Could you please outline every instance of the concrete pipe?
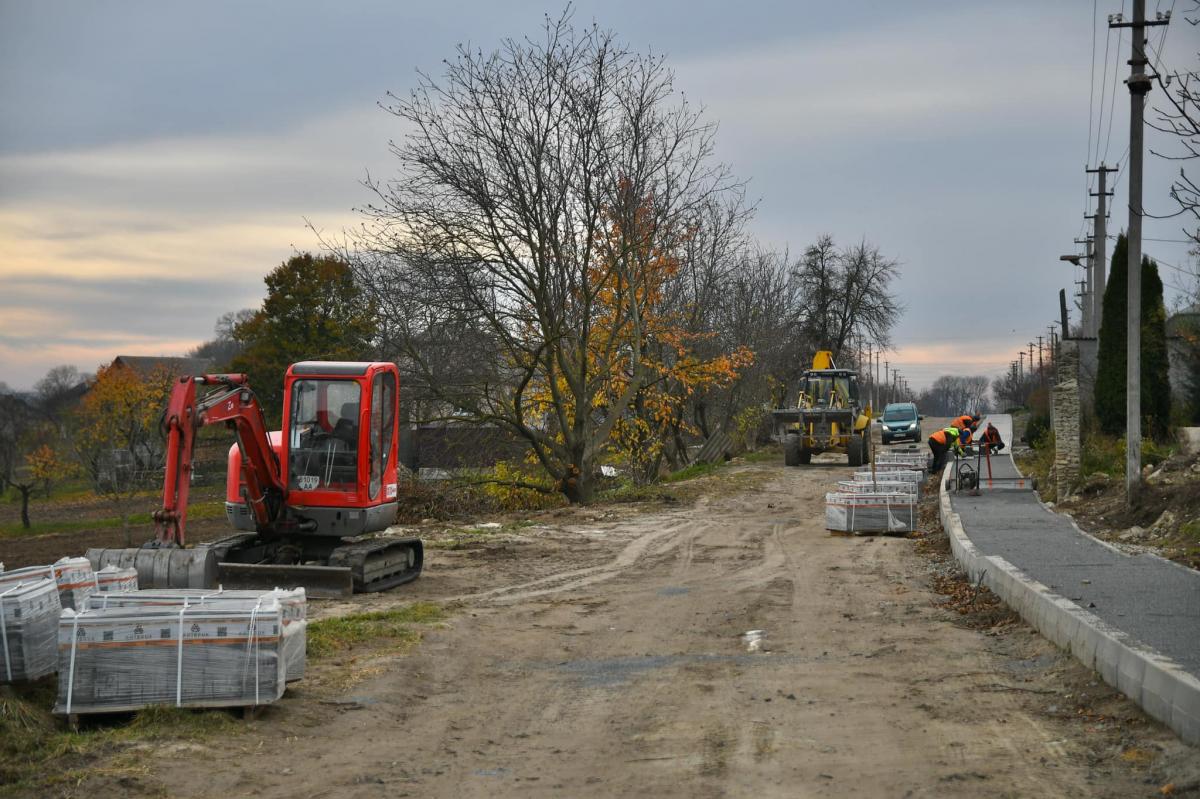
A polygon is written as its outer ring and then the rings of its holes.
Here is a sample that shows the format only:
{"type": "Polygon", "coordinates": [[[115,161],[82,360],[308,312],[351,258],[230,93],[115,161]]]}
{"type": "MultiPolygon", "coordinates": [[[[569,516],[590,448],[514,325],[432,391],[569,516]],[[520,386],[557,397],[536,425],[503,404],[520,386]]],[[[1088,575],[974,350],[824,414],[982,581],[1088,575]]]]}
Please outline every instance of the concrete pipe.
{"type": "Polygon", "coordinates": [[[86,556],[96,571],[108,565],[137,568],[139,588],[215,588],[217,579],[217,558],[215,553],[206,546],[188,549],[168,548],[159,549],[143,548],[128,548],[116,549],[94,548],[87,550],[86,556]]]}

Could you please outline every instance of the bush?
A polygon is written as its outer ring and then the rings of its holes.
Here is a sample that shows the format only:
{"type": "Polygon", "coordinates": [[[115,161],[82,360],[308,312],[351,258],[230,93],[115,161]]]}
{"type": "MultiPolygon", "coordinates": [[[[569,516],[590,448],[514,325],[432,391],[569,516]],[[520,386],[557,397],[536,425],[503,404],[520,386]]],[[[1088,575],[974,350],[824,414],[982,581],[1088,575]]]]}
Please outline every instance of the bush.
{"type": "Polygon", "coordinates": [[[1035,449],[1041,449],[1048,445],[1053,448],[1053,441],[1050,416],[1045,413],[1039,413],[1031,416],[1028,422],[1024,436],[1024,441],[1035,449]]]}
{"type": "Polygon", "coordinates": [[[482,475],[482,489],[485,495],[494,500],[499,509],[504,511],[537,510],[558,507],[565,503],[565,499],[549,477],[543,473],[501,461],[496,464],[489,472],[482,475]]]}
{"type": "MultiPolygon", "coordinates": [[[[1084,476],[1097,473],[1101,473],[1114,477],[1122,477],[1125,472],[1125,438],[1097,433],[1085,436],[1081,453],[1080,473],[1084,476]]],[[[1171,448],[1147,438],[1142,441],[1142,465],[1156,466],[1171,455],[1171,448]]]]}

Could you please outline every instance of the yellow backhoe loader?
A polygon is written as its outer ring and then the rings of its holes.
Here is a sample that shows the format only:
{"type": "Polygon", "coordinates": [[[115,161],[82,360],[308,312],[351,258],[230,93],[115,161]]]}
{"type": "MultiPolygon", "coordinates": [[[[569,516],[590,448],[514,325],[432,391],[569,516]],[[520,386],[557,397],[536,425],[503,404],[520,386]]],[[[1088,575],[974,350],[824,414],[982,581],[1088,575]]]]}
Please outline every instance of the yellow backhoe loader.
{"type": "Polygon", "coordinates": [[[871,408],[860,404],[857,375],[853,370],[837,369],[831,352],[822,350],[815,354],[811,369],[805,372],[801,382],[797,407],[773,410],[773,416],[777,432],[782,432],[786,465],[794,466],[810,463],[812,455],[824,452],[845,453],[850,466],[858,466],[870,462],[870,426],[871,408]]]}

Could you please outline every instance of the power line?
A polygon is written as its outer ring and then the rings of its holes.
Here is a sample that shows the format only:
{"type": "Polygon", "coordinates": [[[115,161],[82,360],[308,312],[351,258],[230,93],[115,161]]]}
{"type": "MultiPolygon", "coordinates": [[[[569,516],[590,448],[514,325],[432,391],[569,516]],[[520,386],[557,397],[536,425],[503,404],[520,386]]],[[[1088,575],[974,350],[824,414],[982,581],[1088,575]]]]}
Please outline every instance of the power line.
{"type": "MultiPolygon", "coordinates": [[[[1112,29],[1110,28],[1107,33],[1106,39],[1104,65],[1102,71],[1102,86],[1100,96],[1100,110],[1097,123],[1096,138],[1096,150],[1095,157],[1090,159],[1094,162],[1099,162],[1099,145],[1100,133],[1103,128],[1103,124],[1105,109],[1105,98],[1108,76],[1107,72],[1110,46],[1111,45],[1112,29]]],[[[1092,154],[1089,149],[1089,156],[1092,154]]]]}
{"type": "Polygon", "coordinates": [[[1098,0],[1094,0],[1092,17],[1093,25],[1093,33],[1091,59],[1091,80],[1089,102],[1088,143],[1086,151],[1090,159],[1092,148],[1092,125],[1094,121],[1094,111],[1093,111],[1095,92],[1094,85],[1095,78],[1096,28],[1097,9],[1098,0]]]}
{"type": "MultiPolygon", "coordinates": [[[[1115,116],[1115,94],[1118,81],[1117,74],[1120,64],[1120,58],[1121,42],[1124,32],[1118,29],[1117,36],[1117,45],[1114,60],[1114,72],[1107,135],[1104,152],[1104,158],[1107,159],[1109,148],[1111,141],[1112,127],[1112,123],[1115,116]]],[[[1123,11],[1124,3],[1122,3],[1122,13],[1123,11]]]]}
{"type": "MultiPolygon", "coordinates": [[[[1159,44],[1157,50],[1148,41],[1148,45],[1155,56],[1154,69],[1155,73],[1161,73],[1162,52],[1164,48],[1169,26],[1164,24],[1161,32],[1159,44]]],[[[1175,5],[1175,0],[1172,0],[1171,7],[1167,13],[1168,18],[1172,16],[1175,5]]],[[[1156,3],[1156,14],[1158,10],[1158,3],[1156,3]]]]}

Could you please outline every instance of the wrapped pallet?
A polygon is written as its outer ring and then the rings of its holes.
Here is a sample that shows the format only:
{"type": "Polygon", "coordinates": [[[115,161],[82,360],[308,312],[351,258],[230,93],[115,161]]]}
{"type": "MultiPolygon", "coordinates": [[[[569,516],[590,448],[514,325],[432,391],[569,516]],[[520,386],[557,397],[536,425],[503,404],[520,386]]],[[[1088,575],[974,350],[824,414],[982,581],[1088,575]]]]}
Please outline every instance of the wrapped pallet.
{"type": "Polygon", "coordinates": [[[0,682],[15,682],[33,680],[53,672],[57,665],[57,649],[56,645],[58,621],[61,608],[58,589],[54,581],[43,577],[35,577],[28,580],[9,583],[0,588],[0,682]]]}
{"type": "Polygon", "coordinates": [[[303,587],[293,589],[276,589],[266,592],[258,590],[151,589],[120,593],[102,593],[89,597],[87,605],[88,609],[101,609],[113,607],[200,607],[231,606],[243,608],[250,607],[264,598],[275,599],[281,606],[283,629],[281,647],[285,663],[286,681],[292,682],[303,678],[306,668],[306,594],[303,587]]]}
{"type": "Polygon", "coordinates": [[[95,572],[96,576],[96,585],[98,593],[138,591],[138,573],[136,569],[131,567],[125,568],[109,565],[95,572]]]}
{"type": "Polygon", "coordinates": [[[872,482],[880,480],[907,482],[915,484],[919,487],[925,480],[924,473],[918,470],[906,469],[896,469],[880,470],[874,471],[859,471],[854,473],[853,480],[860,482],[872,482]]]}
{"type": "Polygon", "coordinates": [[[913,469],[926,470],[928,466],[930,456],[927,451],[900,451],[892,450],[880,455],[878,462],[879,466],[886,463],[913,469]]]}
{"type": "Polygon", "coordinates": [[[917,494],[919,486],[915,482],[888,480],[885,475],[880,475],[880,479],[873,482],[848,480],[839,481],[837,491],[841,493],[861,494],[868,493],[904,493],[917,494]]]}
{"type": "Polygon", "coordinates": [[[64,610],[58,624],[58,698],[53,712],[66,715],[138,710],[155,704],[182,707],[243,707],[270,704],[278,700],[285,690],[285,669],[281,652],[282,608],[276,599],[265,597],[244,607],[233,605],[117,607],[76,611],[64,610]]]}
{"type": "Polygon", "coordinates": [[[18,582],[41,578],[53,580],[57,585],[61,606],[72,609],[82,607],[87,596],[96,591],[96,578],[90,563],[86,558],[63,558],[51,565],[25,567],[0,573],[0,591],[18,582]]]}
{"type": "Polygon", "coordinates": [[[859,533],[907,532],[915,529],[916,517],[916,496],[910,493],[828,493],[826,497],[826,528],[832,531],[859,533]]]}

